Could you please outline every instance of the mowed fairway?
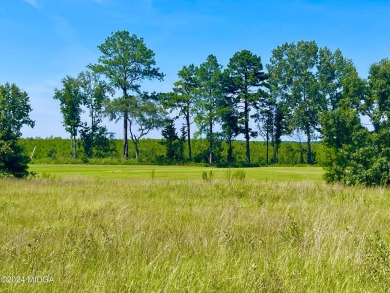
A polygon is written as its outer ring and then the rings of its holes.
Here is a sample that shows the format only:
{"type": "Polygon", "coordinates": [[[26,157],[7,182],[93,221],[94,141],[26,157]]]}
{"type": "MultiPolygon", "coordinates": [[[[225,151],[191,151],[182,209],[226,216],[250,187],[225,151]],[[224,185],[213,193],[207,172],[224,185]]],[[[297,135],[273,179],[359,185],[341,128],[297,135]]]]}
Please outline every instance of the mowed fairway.
{"type": "Polygon", "coordinates": [[[41,177],[27,180],[0,179],[0,292],[390,292],[390,238],[389,229],[390,209],[389,190],[381,188],[372,189],[325,184],[321,179],[323,171],[319,168],[262,168],[244,169],[245,179],[227,178],[227,169],[213,169],[213,180],[202,180],[202,173],[211,169],[197,167],[32,165],[30,169],[39,173],[41,177]]]}
{"type": "Polygon", "coordinates": [[[237,170],[244,170],[247,179],[252,179],[278,181],[322,181],[322,177],[325,171],[320,167],[266,167],[256,168],[236,169],[178,166],[142,166],[104,165],[30,165],[30,171],[36,172],[42,177],[60,177],[88,178],[93,179],[97,178],[104,179],[123,179],[130,180],[149,179],[192,180],[197,180],[202,179],[202,173],[205,171],[209,173],[212,169],[213,179],[226,179],[228,172],[233,173],[237,170]]]}

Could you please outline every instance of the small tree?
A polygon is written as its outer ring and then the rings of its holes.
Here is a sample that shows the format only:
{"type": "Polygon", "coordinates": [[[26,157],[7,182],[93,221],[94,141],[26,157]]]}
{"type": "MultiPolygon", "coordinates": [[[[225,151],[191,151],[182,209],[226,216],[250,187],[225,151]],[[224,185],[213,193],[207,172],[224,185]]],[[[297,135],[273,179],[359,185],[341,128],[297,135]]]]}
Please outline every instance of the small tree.
{"type": "Polygon", "coordinates": [[[191,64],[191,65],[183,67],[178,73],[179,80],[174,83],[173,93],[164,94],[164,106],[173,110],[178,110],[178,115],[184,117],[186,124],[186,131],[188,150],[188,157],[190,161],[192,158],[191,135],[191,114],[193,103],[194,103],[197,86],[197,82],[196,79],[198,68],[191,64]]]}
{"type": "Polygon", "coordinates": [[[110,119],[118,121],[120,119],[126,114],[130,137],[133,143],[135,151],[136,159],[139,159],[140,155],[140,150],[139,143],[140,139],[148,134],[151,130],[163,127],[166,117],[166,113],[164,109],[160,104],[158,95],[154,93],[150,95],[148,93],[144,93],[137,96],[129,96],[126,98],[123,97],[114,99],[107,108],[107,112],[109,113],[110,119]]]}
{"type": "Polygon", "coordinates": [[[61,90],[55,89],[54,99],[59,100],[60,102],[60,107],[63,117],[63,124],[67,132],[70,133],[71,139],[71,157],[75,158],[77,155],[77,138],[78,130],[81,125],[81,117],[83,100],[83,96],[81,90],[80,85],[77,79],[67,76],[62,81],[63,87],[61,90]]]}
{"type": "Polygon", "coordinates": [[[29,103],[29,98],[26,92],[22,91],[14,84],[5,83],[7,84],[0,86],[0,174],[7,175],[12,175],[18,178],[22,178],[29,175],[28,168],[29,157],[23,153],[23,148],[18,144],[18,140],[21,136],[21,129],[24,124],[34,128],[34,121],[30,119],[29,115],[32,109],[29,103]]]}
{"type": "Polygon", "coordinates": [[[79,74],[77,79],[80,87],[82,98],[82,103],[88,110],[90,121],[90,123],[82,123],[80,131],[80,136],[82,139],[85,152],[88,157],[92,158],[94,154],[94,150],[95,146],[100,149],[103,147],[97,143],[106,143],[104,138],[107,138],[108,135],[106,127],[99,125],[102,121],[105,108],[109,101],[108,94],[113,95],[113,91],[106,82],[99,79],[98,75],[88,71],[79,74]]]}
{"type": "Polygon", "coordinates": [[[184,158],[184,147],[183,142],[184,144],[185,135],[181,137],[179,137],[176,131],[176,130],[173,119],[168,119],[161,133],[165,140],[161,143],[166,146],[166,156],[169,161],[182,161],[184,158]]]}
{"type": "Polygon", "coordinates": [[[222,134],[222,138],[226,141],[228,145],[227,158],[227,163],[233,163],[234,159],[233,152],[233,141],[242,131],[242,127],[240,127],[239,120],[240,115],[235,98],[236,93],[236,89],[232,80],[229,74],[229,71],[225,69],[222,76],[223,97],[218,100],[218,117],[220,121],[223,130],[222,134]]]}
{"type": "Polygon", "coordinates": [[[197,73],[197,87],[194,111],[196,114],[195,121],[199,129],[198,134],[202,133],[206,135],[206,138],[209,144],[208,159],[208,164],[213,164],[213,159],[214,149],[217,138],[214,127],[218,120],[218,113],[217,115],[219,101],[223,96],[223,90],[221,84],[221,73],[222,66],[218,63],[217,58],[213,55],[209,55],[204,63],[201,64],[197,73]]]}
{"type": "Polygon", "coordinates": [[[272,159],[272,163],[278,163],[279,159],[278,160],[279,149],[281,145],[282,139],[281,139],[284,132],[286,128],[285,124],[284,113],[281,106],[282,105],[276,104],[276,107],[274,116],[273,127],[272,140],[273,152],[272,159]]]}
{"type": "Polygon", "coordinates": [[[255,118],[258,123],[259,131],[265,140],[266,144],[266,164],[269,164],[269,149],[270,141],[273,141],[275,125],[276,106],[276,102],[271,95],[267,95],[260,99],[260,102],[258,107],[258,111],[255,118]]]}

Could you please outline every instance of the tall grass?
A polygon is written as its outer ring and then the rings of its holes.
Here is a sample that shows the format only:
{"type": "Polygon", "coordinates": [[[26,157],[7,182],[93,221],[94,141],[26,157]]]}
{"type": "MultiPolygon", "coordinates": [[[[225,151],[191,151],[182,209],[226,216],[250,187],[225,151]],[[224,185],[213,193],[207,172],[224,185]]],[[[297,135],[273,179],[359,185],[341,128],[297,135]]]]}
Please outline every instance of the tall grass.
{"type": "Polygon", "coordinates": [[[388,292],[390,288],[390,250],[389,217],[390,203],[387,189],[348,188],[313,182],[262,182],[249,179],[241,180],[214,179],[208,183],[202,180],[181,181],[153,179],[139,181],[59,178],[48,176],[28,181],[0,179],[0,276],[52,276],[52,283],[0,283],[0,291],[29,292],[289,292],[388,292]]]}

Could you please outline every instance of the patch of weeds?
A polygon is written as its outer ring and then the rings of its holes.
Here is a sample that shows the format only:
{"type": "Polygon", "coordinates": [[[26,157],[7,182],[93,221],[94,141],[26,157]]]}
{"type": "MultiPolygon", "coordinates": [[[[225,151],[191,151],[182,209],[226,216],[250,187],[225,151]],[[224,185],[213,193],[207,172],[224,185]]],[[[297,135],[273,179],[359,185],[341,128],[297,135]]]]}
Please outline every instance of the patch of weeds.
{"type": "Polygon", "coordinates": [[[248,188],[247,190],[246,186],[240,185],[233,185],[231,188],[231,192],[233,197],[234,196],[238,198],[240,198],[244,197],[248,195],[248,188]]]}
{"type": "Polygon", "coordinates": [[[39,174],[38,173],[34,171],[30,171],[29,174],[29,178],[34,178],[39,177],[39,174]]]}
{"type": "Polygon", "coordinates": [[[231,169],[227,169],[226,173],[225,174],[225,178],[229,181],[235,180],[239,180],[241,181],[245,180],[246,176],[246,174],[244,170],[241,169],[235,170],[233,173],[231,169]]]}
{"type": "Polygon", "coordinates": [[[243,181],[246,177],[246,174],[244,170],[240,169],[235,171],[234,172],[232,178],[234,179],[243,181]]]}
{"type": "Polygon", "coordinates": [[[225,178],[229,181],[233,180],[232,179],[232,172],[230,168],[226,170],[225,174],[225,178]]]}
{"type": "Polygon", "coordinates": [[[283,284],[284,283],[283,279],[279,274],[276,268],[271,264],[267,262],[268,268],[263,278],[262,279],[262,291],[267,292],[285,292],[283,284]]]}
{"type": "Polygon", "coordinates": [[[291,243],[298,243],[302,242],[303,236],[303,231],[302,229],[294,218],[289,214],[288,213],[288,218],[289,220],[284,230],[282,231],[282,235],[283,239],[291,243]]]}
{"type": "Polygon", "coordinates": [[[57,178],[51,174],[47,172],[42,172],[40,177],[43,179],[44,179],[53,181],[57,178]]]}
{"type": "Polygon", "coordinates": [[[212,168],[209,172],[205,171],[202,172],[202,178],[204,181],[208,181],[211,182],[213,177],[213,172],[212,168]]]}
{"type": "Polygon", "coordinates": [[[90,162],[90,158],[89,157],[84,155],[84,156],[81,157],[81,162],[84,164],[88,164],[90,162]]]}
{"type": "Polygon", "coordinates": [[[384,240],[379,231],[375,231],[374,236],[368,237],[366,240],[364,263],[365,273],[369,275],[374,281],[379,282],[390,282],[390,248],[387,242],[384,240]]]}

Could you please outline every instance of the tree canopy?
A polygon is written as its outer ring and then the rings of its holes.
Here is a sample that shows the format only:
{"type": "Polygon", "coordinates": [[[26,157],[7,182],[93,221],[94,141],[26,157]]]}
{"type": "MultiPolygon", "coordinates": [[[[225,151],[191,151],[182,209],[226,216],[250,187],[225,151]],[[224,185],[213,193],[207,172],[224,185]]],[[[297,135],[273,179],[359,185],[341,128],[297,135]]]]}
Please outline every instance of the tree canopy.
{"type": "Polygon", "coordinates": [[[24,125],[34,127],[35,122],[29,117],[31,111],[32,111],[28,94],[24,91],[14,84],[7,83],[4,85],[0,85],[0,175],[12,175],[18,178],[22,178],[29,175],[28,168],[29,157],[25,155],[22,147],[18,144],[18,140],[21,136],[21,129],[24,125]]]}

